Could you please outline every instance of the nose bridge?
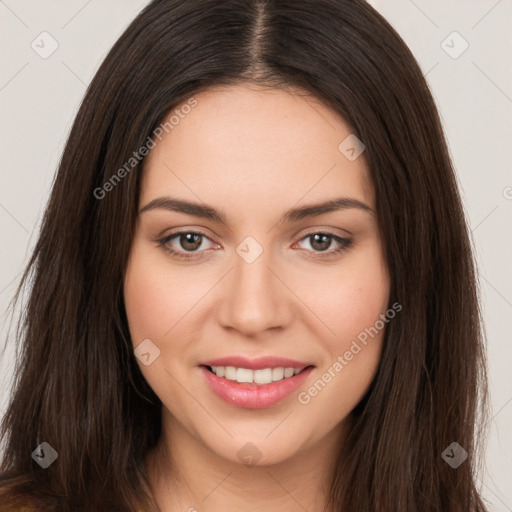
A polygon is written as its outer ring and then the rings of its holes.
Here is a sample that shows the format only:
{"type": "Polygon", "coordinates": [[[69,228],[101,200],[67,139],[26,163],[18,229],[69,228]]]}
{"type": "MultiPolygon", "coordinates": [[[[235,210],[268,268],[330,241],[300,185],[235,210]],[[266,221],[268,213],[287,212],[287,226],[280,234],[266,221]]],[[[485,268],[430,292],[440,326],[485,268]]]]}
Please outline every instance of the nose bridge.
{"type": "Polygon", "coordinates": [[[234,268],[231,274],[223,311],[221,321],[225,327],[231,327],[247,334],[255,334],[266,329],[284,326],[288,322],[291,308],[287,298],[286,289],[281,280],[277,278],[273,255],[270,250],[264,249],[253,237],[248,237],[237,246],[234,262],[234,268]]]}

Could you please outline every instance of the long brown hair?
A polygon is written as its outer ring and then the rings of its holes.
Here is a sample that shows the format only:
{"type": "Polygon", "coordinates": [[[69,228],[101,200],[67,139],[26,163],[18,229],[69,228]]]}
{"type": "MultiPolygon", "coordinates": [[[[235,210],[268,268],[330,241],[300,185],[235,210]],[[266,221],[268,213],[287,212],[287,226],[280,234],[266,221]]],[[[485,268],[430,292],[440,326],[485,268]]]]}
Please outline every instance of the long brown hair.
{"type": "Polygon", "coordinates": [[[485,412],[486,383],[481,322],[472,249],[457,184],[434,101],[418,65],[406,45],[383,17],[365,2],[354,0],[154,0],[140,13],[114,45],[89,86],[66,145],[43,220],[41,232],[18,292],[30,285],[30,294],[18,334],[20,349],[13,392],[0,432],[5,446],[0,468],[1,503],[36,503],[36,510],[156,510],[142,462],[160,435],[161,403],[146,382],[135,361],[123,302],[123,278],[134,232],[143,159],[123,175],[102,199],[97,191],[127,162],[172,109],[211,85],[250,82],[270,87],[294,87],[310,93],[341,115],[364,143],[377,200],[377,212],[391,277],[390,305],[398,301],[404,309],[388,326],[379,370],[367,394],[353,412],[353,428],[339,455],[339,462],[333,478],[329,505],[333,511],[378,512],[485,511],[475,485],[480,420],[485,412]],[[45,470],[35,463],[30,453],[44,440],[58,452],[58,459],[45,470]],[[455,441],[470,457],[454,469],[441,454],[455,441]]]}

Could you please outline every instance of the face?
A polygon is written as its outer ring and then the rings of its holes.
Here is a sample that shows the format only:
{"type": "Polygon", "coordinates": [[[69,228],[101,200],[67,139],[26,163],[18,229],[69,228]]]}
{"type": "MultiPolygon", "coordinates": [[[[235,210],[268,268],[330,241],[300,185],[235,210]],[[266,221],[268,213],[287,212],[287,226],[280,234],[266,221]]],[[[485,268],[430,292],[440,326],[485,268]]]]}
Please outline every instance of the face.
{"type": "Polygon", "coordinates": [[[369,387],[379,364],[389,296],[389,277],[375,212],[375,198],[365,159],[351,139],[340,145],[351,133],[350,127],[330,109],[304,93],[241,86],[210,89],[195,96],[194,108],[184,108],[147,157],[142,179],[138,222],[124,282],[125,305],[137,361],[144,376],[161,401],[165,427],[221,458],[240,463],[250,457],[259,464],[279,463],[312,449],[342,431],[350,414],[369,387]],[[311,207],[331,201],[330,207],[311,207]]]}

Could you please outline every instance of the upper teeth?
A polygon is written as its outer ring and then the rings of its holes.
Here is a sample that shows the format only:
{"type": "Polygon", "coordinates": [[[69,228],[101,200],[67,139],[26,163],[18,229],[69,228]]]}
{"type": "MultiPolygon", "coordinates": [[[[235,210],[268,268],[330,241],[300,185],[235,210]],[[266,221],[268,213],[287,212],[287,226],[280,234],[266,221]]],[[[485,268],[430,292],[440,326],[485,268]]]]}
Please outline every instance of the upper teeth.
{"type": "Polygon", "coordinates": [[[285,368],[281,367],[275,368],[269,368],[254,370],[243,368],[238,368],[230,366],[212,366],[212,371],[219,377],[223,377],[229,380],[236,381],[240,383],[253,383],[261,385],[281,380],[285,378],[291,377],[301,372],[305,368],[285,368]]]}

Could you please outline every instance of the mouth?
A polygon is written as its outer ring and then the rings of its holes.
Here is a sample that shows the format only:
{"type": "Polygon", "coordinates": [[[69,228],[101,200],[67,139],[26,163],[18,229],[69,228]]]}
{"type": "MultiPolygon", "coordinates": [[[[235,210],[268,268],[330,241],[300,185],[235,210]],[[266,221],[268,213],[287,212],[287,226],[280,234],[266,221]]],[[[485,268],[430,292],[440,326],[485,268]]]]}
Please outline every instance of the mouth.
{"type": "Polygon", "coordinates": [[[258,386],[262,386],[283,380],[291,378],[301,373],[306,369],[312,367],[312,365],[305,366],[296,368],[292,367],[271,367],[253,370],[248,368],[229,366],[214,366],[204,365],[205,368],[216,376],[222,378],[242,384],[253,384],[258,386]]]}
{"type": "MultiPolygon", "coordinates": [[[[266,360],[239,361],[240,366],[213,364],[203,364],[199,366],[207,385],[216,396],[232,406],[250,409],[263,409],[275,406],[289,396],[303,384],[314,369],[314,365],[279,359],[278,363],[274,358],[272,361],[266,360]],[[283,363],[285,366],[276,366],[283,363]],[[248,369],[247,366],[254,366],[248,369]]],[[[235,364],[232,357],[229,362],[235,364]]]]}

